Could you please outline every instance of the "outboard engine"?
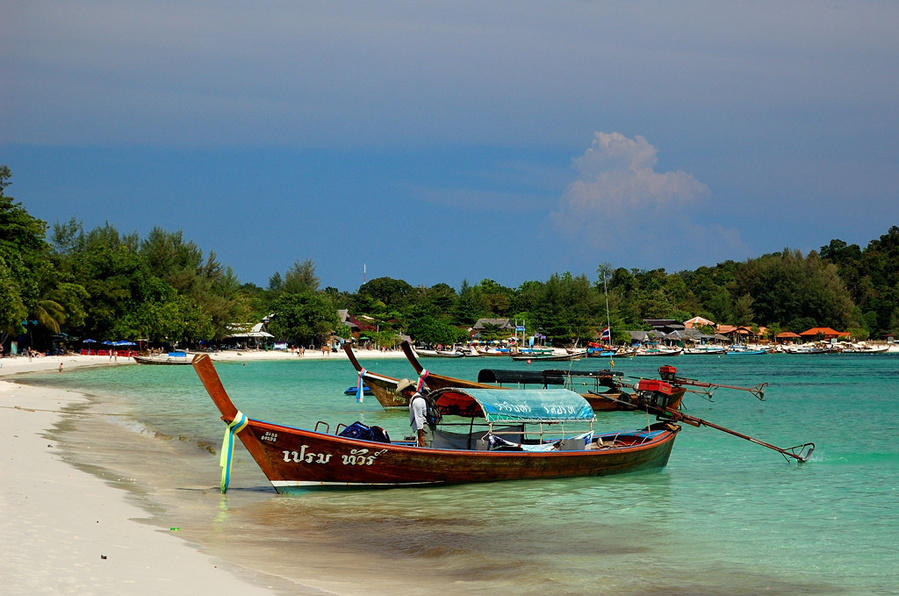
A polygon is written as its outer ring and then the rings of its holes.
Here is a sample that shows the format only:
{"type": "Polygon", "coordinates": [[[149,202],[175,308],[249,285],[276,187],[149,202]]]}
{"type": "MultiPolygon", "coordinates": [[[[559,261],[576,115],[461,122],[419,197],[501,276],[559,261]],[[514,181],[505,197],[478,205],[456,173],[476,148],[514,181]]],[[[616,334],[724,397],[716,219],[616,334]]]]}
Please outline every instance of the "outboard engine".
{"type": "Polygon", "coordinates": [[[637,395],[639,402],[653,408],[664,409],[668,407],[671,401],[672,393],[672,389],[671,385],[663,381],[643,379],[638,382],[637,387],[637,395]]]}
{"type": "Polygon", "coordinates": [[[659,368],[659,373],[662,380],[670,382],[674,382],[676,379],[676,367],[669,365],[664,365],[659,368]]]}

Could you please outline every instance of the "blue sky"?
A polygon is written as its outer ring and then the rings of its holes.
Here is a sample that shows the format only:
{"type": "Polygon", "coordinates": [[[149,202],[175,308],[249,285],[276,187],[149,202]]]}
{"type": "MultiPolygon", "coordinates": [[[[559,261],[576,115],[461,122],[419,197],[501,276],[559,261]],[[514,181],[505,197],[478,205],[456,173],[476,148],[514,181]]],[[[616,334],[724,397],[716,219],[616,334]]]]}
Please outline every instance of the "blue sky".
{"type": "Polygon", "coordinates": [[[148,2],[7,0],[0,3],[0,160],[14,171],[7,193],[50,224],[77,218],[89,229],[105,223],[144,236],[154,226],[177,231],[233,268],[239,279],[261,285],[299,260],[313,259],[323,285],[354,292],[366,278],[388,276],[419,285],[475,283],[487,277],[510,287],[567,271],[595,278],[597,265],[676,271],[793,248],[808,253],[836,238],[863,245],[899,223],[899,5],[891,1],[500,2],[148,2]]]}

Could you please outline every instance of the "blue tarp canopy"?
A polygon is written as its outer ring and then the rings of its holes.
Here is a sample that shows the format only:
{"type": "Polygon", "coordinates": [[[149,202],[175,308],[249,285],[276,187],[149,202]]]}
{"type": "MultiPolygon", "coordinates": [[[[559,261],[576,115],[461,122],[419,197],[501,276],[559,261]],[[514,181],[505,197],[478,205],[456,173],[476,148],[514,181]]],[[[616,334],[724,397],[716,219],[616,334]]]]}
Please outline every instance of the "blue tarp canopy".
{"type": "Polygon", "coordinates": [[[594,420],[594,413],[588,402],[580,395],[567,389],[527,390],[477,389],[448,388],[439,390],[431,394],[441,412],[445,414],[484,418],[489,422],[550,423],[576,421],[588,422],[594,420]]]}

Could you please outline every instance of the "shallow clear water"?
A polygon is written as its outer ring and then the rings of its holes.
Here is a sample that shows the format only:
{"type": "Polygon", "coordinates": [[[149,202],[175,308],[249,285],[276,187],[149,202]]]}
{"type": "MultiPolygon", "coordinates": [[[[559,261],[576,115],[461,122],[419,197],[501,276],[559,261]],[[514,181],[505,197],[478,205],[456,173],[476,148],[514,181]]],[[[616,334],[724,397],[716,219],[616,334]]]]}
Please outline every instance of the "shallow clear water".
{"type": "MultiPolygon", "coordinates": [[[[433,591],[511,590],[517,593],[678,594],[856,594],[899,593],[895,554],[899,545],[899,446],[895,438],[899,423],[899,355],[845,355],[683,356],[675,359],[643,358],[615,361],[617,371],[655,379],[660,364],[675,364],[681,376],[743,387],[770,382],[764,403],[741,391],[718,389],[711,403],[696,393],[685,396],[686,412],[783,448],[813,440],[818,445],[810,463],[799,465],[766,448],[709,428],[683,428],[666,470],[624,476],[407,489],[313,491],[296,496],[277,496],[240,446],[228,495],[218,495],[218,448],[224,426],[191,367],[123,366],[28,377],[27,382],[77,387],[95,396],[95,405],[69,419],[58,432],[74,462],[103,474],[156,511],[155,524],[173,525],[212,554],[303,584],[328,580],[341,587],[341,565],[368,576],[368,592],[433,591]],[[409,566],[430,582],[409,581],[409,566]]],[[[383,411],[373,397],[360,404],[342,392],[357,381],[355,372],[343,358],[329,361],[274,361],[216,365],[222,381],[237,406],[252,417],[311,429],[318,420],[347,424],[357,420],[384,427],[394,439],[408,433],[407,413],[383,411]]],[[[498,358],[425,360],[425,366],[444,375],[475,379],[480,368],[520,368],[528,365],[498,358]]],[[[646,414],[612,413],[601,415],[598,428],[629,429],[646,425],[646,414]]],[[[394,377],[416,376],[405,359],[362,361],[369,370],[394,377]]],[[[552,363],[551,368],[606,369],[608,361],[591,359],[572,363],[552,363]]]]}

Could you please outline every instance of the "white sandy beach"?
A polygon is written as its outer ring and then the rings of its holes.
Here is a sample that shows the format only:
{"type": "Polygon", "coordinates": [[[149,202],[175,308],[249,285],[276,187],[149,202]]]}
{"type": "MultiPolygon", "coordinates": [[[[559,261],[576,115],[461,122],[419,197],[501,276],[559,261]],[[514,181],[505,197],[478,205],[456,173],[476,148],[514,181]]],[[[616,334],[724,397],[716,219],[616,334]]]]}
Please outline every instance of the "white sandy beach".
{"type": "MultiPolygon", "coordinates": [[[[4,594],[264,594],[281,593],[288,587],[280,580],[234,567],[205,555],[180,538],[177,532],[139,522],[151,516],[128,499],[128,493],[111,486],[102,479],[64,463],[60,449],[47,436],[63,416],[62,409],[87,399],[79,393],[26,386],[9,379],[10,375],[39,371],[65,371],[84,366],[139,366],[130,359],[111,360],[104,356],[72,356],[32,358],[20,357],[0,359],[0,412],[0,477],[0,504],[2,536],[0,578],[4,594]]],[[[214,354],[216,360],[345,358],[344,353],[307,352],[302,358],[291,353],[246,351],[214,354]]],[[[361,351],[361,358],[402,357],[402,352],[361,351]]],[[[313,588],[302,593],[325,593],[313,588]]]]}

